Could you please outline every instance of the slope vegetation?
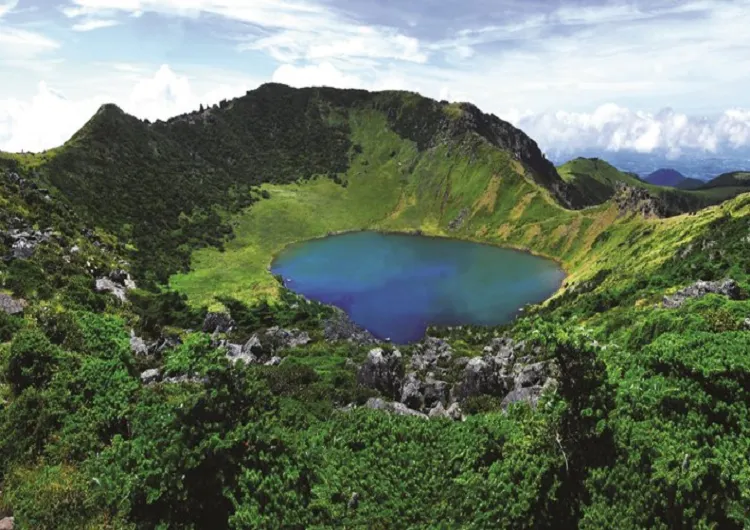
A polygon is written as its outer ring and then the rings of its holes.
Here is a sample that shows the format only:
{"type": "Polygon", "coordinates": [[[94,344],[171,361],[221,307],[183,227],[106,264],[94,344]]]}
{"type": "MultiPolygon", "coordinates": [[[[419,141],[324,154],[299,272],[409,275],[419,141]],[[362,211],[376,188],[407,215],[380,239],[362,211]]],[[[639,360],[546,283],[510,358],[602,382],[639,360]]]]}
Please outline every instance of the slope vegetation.
{"type": "Polygon", "coordinates": [[[688,192],[648,185],[599,161],[575,160],[556,171],[525,134],[473,107],[435,102],[414,94],[308,89],[267,85],[239,99],[162,123],[146,124],[107,105],[65,146],[41,155],[0,155],[0,418],[0,518],[12,515],[18,528],[153,529],[453,528],[626,529],[716,528],[738,530],[749,526],[750,456],[750,338],[750,193],[701,209],[738,192],[736,186],[688,192]],[[291,242],[356,229],[415,231],[523,248],[560,260],[570,274],[560,293],[507,326],[432,328],[424,341],[395,350],[391,344],[377,344],[331,308],[305,300],[280,287],[266,270],[274,254],[291,242]],[[207,314],[207,305],[229,312],[207,314]]]}

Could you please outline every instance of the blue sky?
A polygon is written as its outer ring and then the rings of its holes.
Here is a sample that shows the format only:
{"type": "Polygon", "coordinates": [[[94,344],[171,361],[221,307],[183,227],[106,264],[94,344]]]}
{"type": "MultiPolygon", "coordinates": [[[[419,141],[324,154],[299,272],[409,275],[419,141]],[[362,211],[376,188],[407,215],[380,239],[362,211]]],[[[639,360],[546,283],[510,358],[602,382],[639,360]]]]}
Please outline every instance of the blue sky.
{"type": "Polygon", "coordinates": [[[524,128],[547,150],[593,147],[668,152],[675,156],[686,150],[716,151],[750,147],[750,0],[652,0],[648,1],[568,0],[185,0],[0,0],[0,149],[37,150],[59,144],[72,134],[102,102],[112,101],[142,118],[164,118],[244,91],[271,80],[298,86],[323,85],[372,89],[409,89],[435,98],[470,101],[524,128]]]}

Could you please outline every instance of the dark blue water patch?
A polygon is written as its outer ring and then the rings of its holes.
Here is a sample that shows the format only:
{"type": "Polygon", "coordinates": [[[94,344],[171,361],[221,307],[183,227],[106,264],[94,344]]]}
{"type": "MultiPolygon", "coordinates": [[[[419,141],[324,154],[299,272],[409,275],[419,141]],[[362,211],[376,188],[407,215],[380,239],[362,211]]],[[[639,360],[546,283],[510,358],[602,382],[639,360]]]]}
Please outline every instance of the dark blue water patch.
{"type": "Polygon", "coordinates": [[[347,312],[351,319],[378,337],[402,344],[420,340],[429,325],[500,325],[513,319],[525,304],[542,302],[558,289],[565,275],[555,262],[523,252],[458,240],[401,234],[386,234],[374,232],[356,232],[295,244],[286,249],[273,261],[271,272],[282,276],[287,287],[310,299],[337,306],[347,312]]]}

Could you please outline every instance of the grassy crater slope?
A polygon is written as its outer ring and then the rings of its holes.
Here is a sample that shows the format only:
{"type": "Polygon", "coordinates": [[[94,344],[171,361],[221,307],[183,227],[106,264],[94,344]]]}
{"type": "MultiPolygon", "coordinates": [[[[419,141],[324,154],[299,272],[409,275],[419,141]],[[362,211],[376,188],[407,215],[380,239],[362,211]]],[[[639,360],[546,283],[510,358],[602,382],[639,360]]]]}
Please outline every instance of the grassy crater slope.
{"type": "MultiPolygon", "coordinates": [[[[462,141],[422,150],[390,129],[382,112],[354,110],[349,115],[352,143],[362,148],[352,154],[349,170],[339,176],[345,186],[321,177],[286,185],[266,184],[262,187],[270,196],[232,218],[235,237],[222,249],[206,248],[193,253],[192,271],[172,276],[170,286],[186,294],[194,305],[216,306],[218,297],[231,296],[246,302],[277,294],[279,286],[268,271],[274,255],[291,243],[348,230],[420,231],[424,234],[453,237],[524,249],[559,260],[570,274],[568,285],[590,277],[605,268],[624,272],[658,266],[703,223],[715,215],[708,210],[695,217],[686,215],[663,219],[649,219],[621,209],[612,201],[580,210],[567,209],[530,177],[529,170],[511,155],[476,136],[467,135],[462,141]],[[634,248],[635,243],[649,234],[647,252],[634,248]]],[[[560,168],[562,177],[583,189],[595,180],[613,189],[617,181],[661,191],[674,201],[698,202],[694,193],[650,186],[600,160],[578,159],[560,168]]],[[[606,200],[608,194],[593,194],[593,202],[606,200]]]]}

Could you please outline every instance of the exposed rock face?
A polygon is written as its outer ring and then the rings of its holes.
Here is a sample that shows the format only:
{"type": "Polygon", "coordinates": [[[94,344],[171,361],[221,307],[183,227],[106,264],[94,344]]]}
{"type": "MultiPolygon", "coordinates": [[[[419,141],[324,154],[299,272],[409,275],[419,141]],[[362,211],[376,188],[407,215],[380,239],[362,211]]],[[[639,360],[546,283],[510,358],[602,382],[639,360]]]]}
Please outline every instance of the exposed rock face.
{"type": "Polygon", "coordinates": [[[460,229],[464,224],[470,212],[469,208],[464,208],[459,212],[458,216],[449,223],[448,228],[450,231],[454,231],[460,229]]]}
{"type": "Polygon", "coordinates": [[[23,312],[27,304],[25,300],[21,299],[15,299],[8,295],[0,293],[0,310],[10,315],[18,314],[23,312]]]}
{"type": "Polygon", "coordinates": [[[49,241],[52,235],[52,231],[48,230],[42,231],[34,230],[28,227],[17,229],[13,229],[4,234],[4,239],[11,245],[11,253],[8,259],[27,259],[32,257],[38,245],[45,242],[49,241]]]}
{"type": "Polygon", "coordinates": [[[126,292],[137,287],[135,283],[127,272],[120,270],[110,272],[109,276],[96,279],[95,286],[95,290],[98,292],[106,292],[112,294],[122,302],[127,300],[126,292]]]}
{"type": "Polygon", "coordinates": [[[422,383],[416,373],[409,373],[403,382],[400,401],[409,408],[417,410],[421,410],[424,404],[423,387],[422,383]]]}
{"type": "Polygon", "coordinates": [[[534,362],[533,357],[541,352],[535,351],[529,356],[526,344],[506,338],[495,338],[483,348],[484,356],[469,358],[453,358],[451,346],[443,340],[430,338],[415,346],[410,366],[412,370],[404,378],[400,353],[389,354],[378,348],[371,351],[366,361],[360,368],[358,380],[360,384],[379,391],[390,399],[396,399],[409,410],[428,414],[432,418],[451,418],[458,421],[464,418],[459,403],[476,396],[488,395],[503,398],[502,406],[506,407],[515,402],[523,401],[535,406],[543,391],[556,385],[557,368],[552,362],[534,362]],[[446,379],[451,380],[456,373],[460,374],[457,382],[451,385],[446,379]]]}
{"type": "Polygon", "coordinates": [[[632,186],[620,182],[616,183],[617,189],[614,199],[622,216],[631,213],[638,213],[647,218],[662,218],[668,216],[668,210],[665,204],[656,197],[652,196],[646,189],[632,186]]]}
{"type": "MultiPolygon", "coordinates": [[[[234,363],[240,361],[250,364],[264,364],[268,366],[280,365],[283,359],[275,354],[286,349],[302,346],[312,341],[307,332],[296,329],[289,330],[277,327],[273,327],[260,334],[256,333],[243,345],[230,343],[225,340],[218,340],[214,339],[213,344],[217,347],[224,347],[227,351],[227,358],[234,363]]],[[[218,329],[213,334],[218,334],[218,329]]]]}
{"type": "Polygon", "coordinates": [[[270,343],[273,350],[274,351],[302,346],[308,344],[311,340],[307,332],[296,329],[289,330],[277,327],[271,327],[265,333],[265,338],[270,343]]]}
{"type": "Polygon", "coordinates": [[[423,342],[415,346],[415,350],[411,360],[411,365],[412,369],[420,371],[429,370],[433,370],[441,366],[445,366],[451,361],[453,353],[453,349],[445,340],[432,337],[427,337],[423,342]]]}
{"type": "Polygon", "coordinates": [[[0,530],[14,530],[15,526],[14,521],[14,517],[6,517],[2,519],[0,519],[0,530]]]}
{"type": "Polygon", "coordinates": [[[346,341],[361,345],[376,344],[380,342],[368,331],[354,323],[344,312],[337,312],[334,316],[325,321],[324,336],[327,342],[346,341]]]}
{"type": "Polygon", "coordinates": [[[361,385],[378,390],[383,394],[394,399],[400,398],[401,394],[401,388],[404,371],[401,352],[397,350],[390,351],[386,351],[381,348],[375,348],[369,352],[367,358],[364,363],[360,368],[358,375],[358,381],[361,385]]]}
{"type": "Polygon", "coordinates": [[[210,312],[206,316],[203,323],[202,331],[206,333],[227,333],[234,329],[235,323],[231,316],[227,313],[210,312]]]}
{"type": "Polygon", "coordinates": [[[696,298],[700,298],[708,294],[718,294],[726,296],[734,301],[741,298],[741,290],[737,282],[731,279],[727,279],[722,281],[699,281],[692,285],[682,289],[673,295],[665,296],[663,300],[663,306],[667,308],[679,308],[689,299],[696,298]]]}

